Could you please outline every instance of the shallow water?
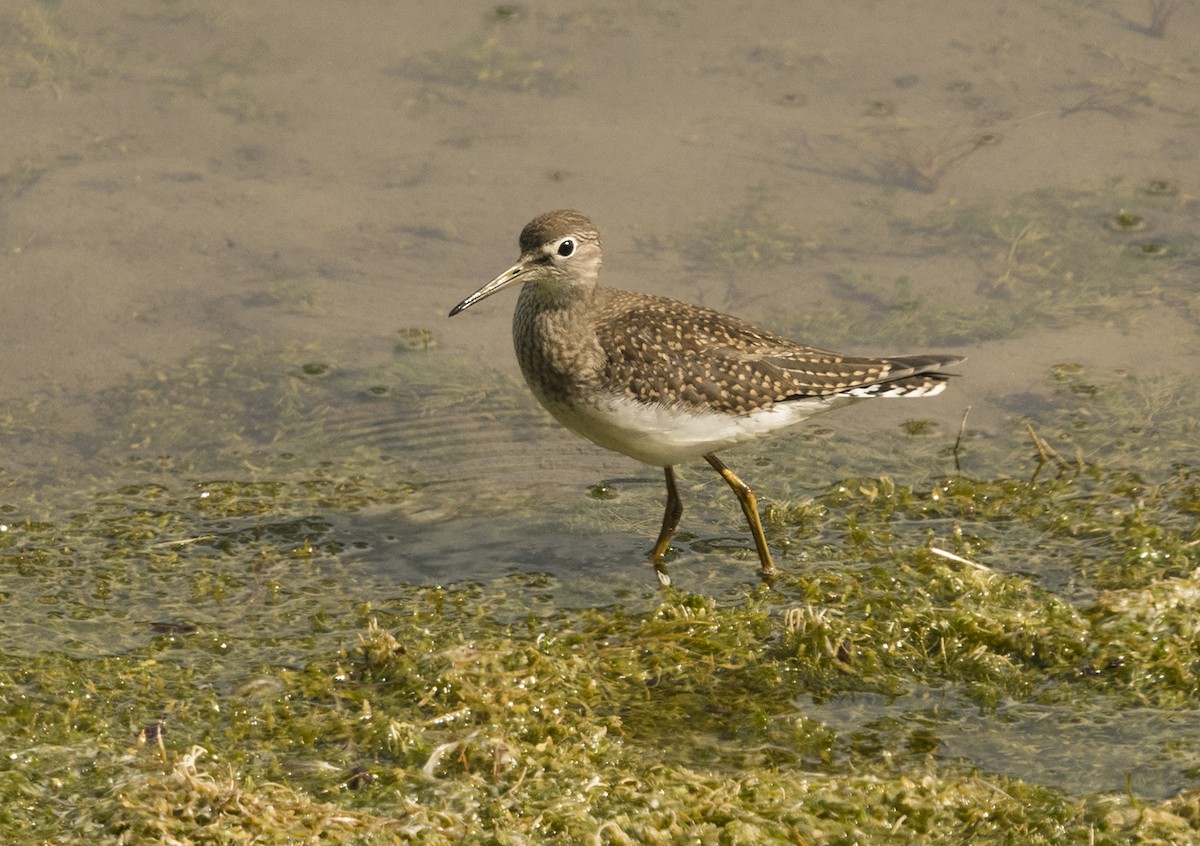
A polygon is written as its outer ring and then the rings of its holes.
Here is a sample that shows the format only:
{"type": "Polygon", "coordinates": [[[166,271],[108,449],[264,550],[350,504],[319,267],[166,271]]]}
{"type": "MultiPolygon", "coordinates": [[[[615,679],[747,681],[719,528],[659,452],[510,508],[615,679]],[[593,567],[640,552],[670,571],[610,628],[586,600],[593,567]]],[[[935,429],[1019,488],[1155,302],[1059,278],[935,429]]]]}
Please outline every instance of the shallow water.
{"type": "MultiPolygon", "coordinates": [[[[946,393],[926,402],[861,404],[815,420],[810,427],[727,456],[767,503],[834,502],[842,480],[887,477],[918,490],[960,473],[977,480],[1026,478],[1038,468],[1027,424],[1064,458],[1137,474],[1148,486],[1200,464],[1190,386],[1199,363],[1200,250],[1195,229],[1200,149],[1199,9],[1180,4],[1161,38],[1147,32],[1148,11],[1062,3],[1002,3],[968,16],[949,3],[792,3],[614,6],[149,2],[109,5],[16,3],[0,22],[21,37],[0,66],[8,144],[0,164],[1,514],[10,566],[0,573],[9,654],[136,654],[178,619],[222,636],[301,638],[308,621],[387,596],[402,585],[483,584],[510,597],[494,609],[499,622],[600,607],[650,613],[660,598],[645,556],[661,517],[661,472],[583,444],[556,427],[524,392],[510,348],[511,298],[497,297],[450,321],[447,309],[513,262],[519,228],[537,212],[572,206],[590,214],[603,232],[608,283],[705,303],[817,345],[864,353],[944,350],[969,357],[946,393]],[[314,549],[311,570],[263,558],[262,538],[314,549]],[[247,572],[206,574],[202,549],[245,549],[247,572]],[[238,605],[270,595],[281,611],[244,616],[238,605]],[[196,557],[158,558],[174,544],[196,557]]],[[[1197,788],[1195,761],[1155,767],[1153,748],[1193,743],[1187,725],[1156,709],[1131,714],[1120,738],[1085,732],[1069,742],[1103,754],[1046,758],[1073,712],[1038,714],[1033,704],[976,719],[956,700],[950,716],[938,716],[941,756],[1071,793],[1122,791],[1122,751],[1152,797],[1197,788]]],[[[960,517],[896,528],[912,547],[965,530],[992,567],[1082,607],[1104,591],[1092,577],[1114,557],[1111,546],[1062,545],[1051,528],[960,517]]],[[[725,485],[702,465],[682,469],[685,512],[671,571],[685,588],[733,603],[757,589],[752,548],[725,485]]],[[[921,706],[885,699],[872,714],[836,697],[805,713],[848,735],[879,715],[906,715],[921,706]]],[[[796,573],[838,558],[781,527],[780,564],[796,573]]],[[[253,650],[222,677],[245,675],[259,653],[253,650]]],[[[781,588],[780,604],[805,601],[796,585],[781,588]]],[[[296,644],[278,650],[304,663],[296,644]]]]}

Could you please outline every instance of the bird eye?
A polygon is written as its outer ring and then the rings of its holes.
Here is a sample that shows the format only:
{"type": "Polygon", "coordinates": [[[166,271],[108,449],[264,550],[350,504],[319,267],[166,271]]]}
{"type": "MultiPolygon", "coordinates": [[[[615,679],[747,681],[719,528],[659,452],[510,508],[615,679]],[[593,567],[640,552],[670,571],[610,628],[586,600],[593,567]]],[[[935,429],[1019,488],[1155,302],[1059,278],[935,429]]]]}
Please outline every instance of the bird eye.
{"type": "Polygon", "coordinates": [[[560,257],[569,257],[574,253],[576,245],[574,240],[570,238],[565,238],[558,244],[557,253],[560,257]]]}

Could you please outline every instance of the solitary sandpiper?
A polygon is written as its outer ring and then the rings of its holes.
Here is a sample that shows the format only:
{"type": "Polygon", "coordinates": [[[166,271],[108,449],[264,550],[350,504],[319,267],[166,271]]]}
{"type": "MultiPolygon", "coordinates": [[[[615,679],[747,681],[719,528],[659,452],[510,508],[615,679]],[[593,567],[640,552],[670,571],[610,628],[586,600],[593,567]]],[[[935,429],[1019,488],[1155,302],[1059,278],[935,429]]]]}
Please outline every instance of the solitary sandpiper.
{"type": "Polygon", "coordinates": [[[668,581],[663,561],[683,511],[672,466],[702,456],[735,491],[754,538],[764,579],[777,574],[751,489],[715,455],[718,451],[797,423],[814,414],[868,397],[930,397],[944,390],[949,376],[937,369],[963,360],[959,356],[937,354],[878,357],[845,356],[793,342],[733,317],[709,309],[661,297],[598,285],[602,256],[599,233],[588,217],[574,210],[559,210],[537,216],[522,229],[518,262],[451,309],[450,317],[510,285],[523,282],[513,319],[513,340],[523,376],[539,402],[566,428],[602,446],[664,469],[667,498],[661,529],[650,556],[662,581],[668,581]]]}

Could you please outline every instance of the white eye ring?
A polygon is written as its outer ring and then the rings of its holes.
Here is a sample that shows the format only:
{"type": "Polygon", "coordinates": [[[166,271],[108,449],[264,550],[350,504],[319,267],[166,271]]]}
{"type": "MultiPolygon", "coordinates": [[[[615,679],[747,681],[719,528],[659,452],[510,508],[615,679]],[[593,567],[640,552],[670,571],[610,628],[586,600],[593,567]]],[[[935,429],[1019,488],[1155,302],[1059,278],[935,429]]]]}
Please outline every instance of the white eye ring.
{"type": "Polygon", "coordinates": [[[558,256],[564,258],[569,257],[575,252],[576,246],[576,241],[572,238],[568,237],[561,240],[557,246],[555,251],[558,256]]]}

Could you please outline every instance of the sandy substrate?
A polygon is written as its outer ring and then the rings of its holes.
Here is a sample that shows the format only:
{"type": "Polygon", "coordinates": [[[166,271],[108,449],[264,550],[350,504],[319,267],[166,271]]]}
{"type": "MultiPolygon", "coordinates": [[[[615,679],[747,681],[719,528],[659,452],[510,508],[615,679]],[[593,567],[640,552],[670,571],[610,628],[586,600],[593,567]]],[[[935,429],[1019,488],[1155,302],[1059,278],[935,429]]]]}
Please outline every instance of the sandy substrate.
{"type": "MultiPolygon", "coordinates": [[[[705,301],[788,332],[772,318],[835,298],[825,274],[848,264],[911,277],[936,295],[970,302],[989,270],[976,255],[921,256],[888,222],[1056,186],[1170,180],[1184,204],[1197,192],[1198,65],[1195,44],[1200,8],[1181,5],[1163,39],[1145,33],[1143,12],[1009,1],[968,16],[937,0],[888,4],[771,3],[626,6],[469,5],[194,2],[183,7],[146,1],[115,4],[18,4],[5,23],[26,33],[0,94],[5,123],[0,204],[0,401],[22,403],[49,396],[76,397],[214,345],[297,339],[386,356],[395,329],[416,325],[433,331],[442,349],[509,366],[509,305],[499,300],[451,322],[446,309],[514,259],[517,230],[533,214],[553,207],[580,207],[599,221],[607,243],[609,280],[616,284],[705,301]],[[668,243],[704,221],[726,217],[764,189],[798,232],[814,232],[814,248],[793,267],[739,280],[742,302],[730,302],[723,272],[687,262],[669,250],[638,249],[649,238],[668,243]],[[937,171],[925,186],[894,163],[907,155],[937,171]],[[850,241],[859,247],[851,261],[821,248],[850,241]]],[[[1121,327],[1081,324],[963,348],[970,378],[958,381],[948,420],[970,404],[983,425],[990,401],[1024,391],[1030,376],[1063,359],[1146,372],[1196,367],[1195,324],[1166,311],[1121,327]]]]}

